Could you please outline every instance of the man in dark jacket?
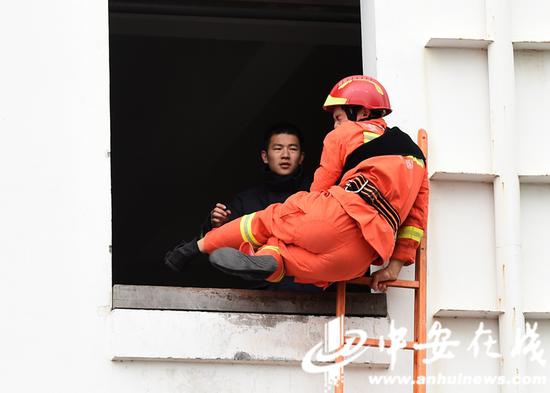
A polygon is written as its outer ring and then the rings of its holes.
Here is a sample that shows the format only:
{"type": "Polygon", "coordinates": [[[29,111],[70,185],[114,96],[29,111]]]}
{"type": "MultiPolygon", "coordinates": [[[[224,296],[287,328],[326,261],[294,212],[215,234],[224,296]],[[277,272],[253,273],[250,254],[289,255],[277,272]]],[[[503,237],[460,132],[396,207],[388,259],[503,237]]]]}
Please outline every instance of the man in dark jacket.
{"type": "MultiPolygon", "coordinates": [[[[264,164],[264,179],[262,183],[237,194],[229,204],[217,203],[210,213],[209,217],[201,229],[201,237],[210,230],[218,227],[231,220],[256,211],[262,210],[271,204],[284,202],[289,196],[299,191],[308,191],[312,180],[303,175],[302,163],[304,158],[303,145],[303,138],[298,128],[291,124],[285,123],[279,123],[269,128],[265,135],[264,146],[261,152],[261,158],[264,164]]],[[[314,285],[295,284],[291,277],[277,284],[262,284],[261,288],[277,290],[308,291],[320,291],[314,285]]]]}

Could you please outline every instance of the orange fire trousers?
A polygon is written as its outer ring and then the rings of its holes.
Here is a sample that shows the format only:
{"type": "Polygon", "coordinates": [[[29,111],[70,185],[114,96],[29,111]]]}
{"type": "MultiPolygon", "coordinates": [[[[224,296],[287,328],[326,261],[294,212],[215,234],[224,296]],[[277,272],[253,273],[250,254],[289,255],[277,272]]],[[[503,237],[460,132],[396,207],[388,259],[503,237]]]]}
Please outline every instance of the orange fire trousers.
{"type": "Polygon", "coordinates": [[[285,275],[293,276],[296,283],[309,283],[325,288],[333,282],[347,280],[363,276],[377,255],[364,238],[358,223],[345,212],[337,200],[326,192],[300,192],[288,198],[285,202],[271,205],[265,209],[236,219],[206,234],[203,245],[205,252],[210,253],[221,247],[231,247],[255,255],[273,255],[279,264],[278,269],[266,280],[274,282],[280,281],[285,275]]]}

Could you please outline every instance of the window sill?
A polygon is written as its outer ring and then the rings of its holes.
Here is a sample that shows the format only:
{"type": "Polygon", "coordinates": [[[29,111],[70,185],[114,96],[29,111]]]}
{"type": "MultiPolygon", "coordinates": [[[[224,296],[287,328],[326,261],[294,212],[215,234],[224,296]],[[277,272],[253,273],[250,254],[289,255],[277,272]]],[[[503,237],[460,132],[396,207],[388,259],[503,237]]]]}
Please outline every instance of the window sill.
{"type": "MultiPolygon", "coordinates": [[[[242,313],[227,313],[192,311],[130,310],[117,309],[111,312],[112,332],[112,361],[170,361],[193,362],[299,365],[307,351],[323,339],[325,323],[332,317],[242,313]]],[[[346,319],[346,329],[362,329],[371,337],[386,335],[389,330],[389,320],[385,318],[362,318],[352,317],[346,319]]],[[[352,364],[368,368],[389,368],[389,356],[375,348],[368,348],[366,352],[352,364]]]]}
{"type": "MultiPolygon", "coordinates": [[[[112,361],[164,361],[299,365],[307,351],[323,339],[325,323],[334,318],[335,304],[327,300],[322,308],[318,303],[319,296],[333,297],[333,293],[314,294],[275,292],[244,290],[129,286],[115,286],[111,316],[112,328],[112,361]],[[303,315],[307,310],[328,315],[303,315]],[[286,314],[278,313],[283,305],[288,308],[286,314]],[[289,295],[294,295],[294,302],[287,299],[289,295]],[[225,310],[231,306],[232,312],[225,310]]],[[[347,300],[356,297],[363,300],[361,305],[384,315],[376,317],[346,317],[346,329],[360,329],[366,331],[369,337],[376,338],[382,335],[386,336],[389,330],[389,320],[386,316],[386,299],[384,294],[350,293],[347,300]]],[[[369,368],[389,368],[389,356],[375,348],[370,348],[352,365],[369,368]]]]}
{"type": "MultiPolygon", "coordinates": [[[[147,286],[127,285],[113,285],[113,309],[138,309],[161,310],[234,312],[276,314],[334,316],[336,307],[336,292],[311,293],[236,289],[147,286]]],[[[346,316],[354,317],[387,317],[386,295],[381,293],[372,293],[350,292],[346,298],[346,316]]]]}

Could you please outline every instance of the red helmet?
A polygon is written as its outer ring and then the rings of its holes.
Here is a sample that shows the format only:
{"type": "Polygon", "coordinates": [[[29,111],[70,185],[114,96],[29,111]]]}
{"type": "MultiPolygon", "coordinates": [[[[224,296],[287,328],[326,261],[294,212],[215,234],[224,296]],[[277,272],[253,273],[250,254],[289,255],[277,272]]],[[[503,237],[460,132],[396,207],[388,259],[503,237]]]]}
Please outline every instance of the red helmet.
{"type": "Polygon", "coordinates": [[[330,110],[330,107],[344,105],[357,105],[372,110],[381,110],[381,116],[387,116],[392,110],[390,104],[388,95],[384,87],[375,79],[371,77],[363,75],[353,75],[345,78],[338,82],[332,89],[323,106],[323,110],[330,110]]]}

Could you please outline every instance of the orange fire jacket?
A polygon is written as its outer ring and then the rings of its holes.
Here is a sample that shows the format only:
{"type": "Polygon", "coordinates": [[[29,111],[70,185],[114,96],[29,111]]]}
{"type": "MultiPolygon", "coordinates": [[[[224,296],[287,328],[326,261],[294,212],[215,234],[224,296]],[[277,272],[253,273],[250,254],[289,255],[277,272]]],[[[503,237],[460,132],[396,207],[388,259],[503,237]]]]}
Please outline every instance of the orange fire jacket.
{"type": "Polygon", "coordinates": [[[324,142],[320,165],[314,175],[310,191],[328,191],[342,206],[348,215],[359,223],[363,236],[380,257],[374,264],[380,264],[391,259],[402,261],[406,264],[414,263],[416,251],[427,225],[429,189],[426,165],[424,161],[411,156],[376,156],[365,160],[345,173],[338,185],[334,185],[339,179],[347,157],[359,146],[372,140],[383,134],[386,127],[385,121],[381,119],[359,122],[346,122],[327,134],[324,142]],[[401,220],[399,229],[396,234],[388,223],[375,209],[356,194],[344,190],[346,182],[360,174],[364,175],[382,194],[398,212],[401,220]]]}

